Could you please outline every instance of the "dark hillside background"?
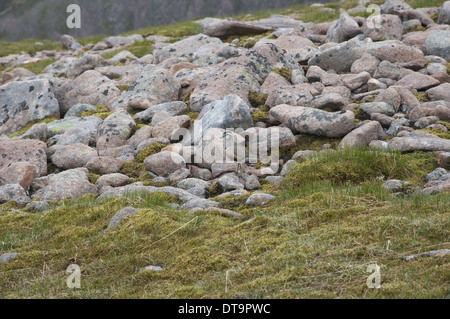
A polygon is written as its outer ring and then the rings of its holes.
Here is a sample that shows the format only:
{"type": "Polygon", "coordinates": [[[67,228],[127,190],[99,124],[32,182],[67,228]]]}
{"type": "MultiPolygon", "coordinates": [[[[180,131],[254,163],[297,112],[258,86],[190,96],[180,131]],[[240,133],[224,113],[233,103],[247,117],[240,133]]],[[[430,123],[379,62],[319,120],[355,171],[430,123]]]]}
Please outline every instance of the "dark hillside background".
{"type": "Polygon", "coordinates": [[[160,25],[207,16],[224,16],[245,13],[265,9],[271,9],[309,2],[311,0],[0,0],[0,40],[15,41],[27,38],[52,39],[58,39],[63,34],[69,34],[84,37],[99,34],[113,35],[136,29],[154,25],[160,25]],[[72,3],[80,5],[82,12],[82,28],[77,30],[71,30],[66,27],[66,20],[68,15],[66,11],[67,6],[72,3]]]}

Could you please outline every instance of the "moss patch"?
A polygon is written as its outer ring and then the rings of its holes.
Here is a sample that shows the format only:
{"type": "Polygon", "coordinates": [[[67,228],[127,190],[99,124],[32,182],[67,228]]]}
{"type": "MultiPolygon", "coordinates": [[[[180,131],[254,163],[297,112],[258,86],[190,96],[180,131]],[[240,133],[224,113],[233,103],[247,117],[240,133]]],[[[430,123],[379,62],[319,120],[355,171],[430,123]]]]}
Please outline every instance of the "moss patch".
{"type": "Polygon", "coordinates": [[[89,182],[93,184],[95,184],[101,176],[100,174],[96,174],[95,172],[90,172],[88,176],[89,182]]]}
{"type": "Polygon", "coordinates": [[[132,86],[130,85],[120,85],[116,87],[121,91],[119,92],[123,92],[127,90],[132,86]]]}
{"type": "Polygon", "coordinates": [[[88,111],[86,111],[78,115],[78,117],[85,117],[92,116],[96,116],[104,120],[115,112],[111,111],[109,111],[106,105],[97,105],[94,107],[98,110],[96,111],[92,110],[88,111]]]}
{"type": "Polygon", "coordinates": [[[414,94],[418,100],[422,103],[429,102],[429,98],[428,100],[426,92],[418,92],[414,93],[414,94]]]}
{"type": "Polygon", "coordinates": [[[210,197],[215,197],[223,193],[224,191],[220,183],[216,182],[212,184],[207,190],[210,197]]]}
{"type": "Polygon", "coordinates": [[[340,139],[335,139],[331,138],[321,137],[310,135],[301,135],[297,140],[296,145],[288,148],[280,148],[280,157],[284,159],[290,159],[296,152],[305,150],[320,151],[324,144],[331,144],[333,149],[337,148],[340,142],[340,139]]]}
{"type": "Polygon", "coordinates": [[[267,123],[269,122],[269,118],[270,116],[268,112],[260,111],[262,110],[257,110],[252,113],[252,117],[253,123],[264,122],[262,123],[267,123]]]}
{"type": "Polygon", "coordinates": [[[290,83],[291,83],[292,75],[292,71],[286,68],[277,68],[273,70],[273,72],[283,77],[290,83]]]}
{"type": "Polygon", "coordinates": [[[439,11],[437,11],[428,17],[430,17],[430,19],[431,19],[436,23],[437,23],[439,16],[439,11]]]}
{"type": "Polygon", "coordinates": [[[257,108],[261,106],[265,105],[266,102],[269,95],[258,92],[253,91],[249,91],[248,99],[252,107],[257,108]]]}
{"type": "MultiPolygon", "coordinates": [[[[133,183],[140,182],[141,182],[145,185],[143,186],[149,186],[160,187],[169,186],[169,183],[167,182],[154,182],[154,178],[149,174],[147,173],[140,177],[133,180],[133,183]]],[[[171,201],[174,202],[176,201],[171,201]]]]}
{"type": "Polygon", "coordinates": [[[422,31],[426,31],[426,28],[420,25],[417,26],[416,26],[413,28],[408,30],[406,33],[415,32],[422,31]]]}
{"type": "Polygon", "coordinates": [[[53,117],[49,117],[42,120],[38,120],[32,121],[28,123],[18,131],[14,133],[9,136],[11,138],[19,136],[25,133],[30,129],[36,124],[46,123],[47,124],[55,121],[60,119],[53,117]]]}
{"type": "Polygon", "coordinates": [[[143,163],[131,162],[125,162],[120,171],[122,174],[126,175],[131,178],[138,178],[140,177],[142,173],[146,171],[145,167],[143,163]]]}
{"type": "Polygon", "coordinates": [[[440,130],[435,128],[436,129],[423,129],[419,130],[422,131],[433,134],[441,138],[446,139],[450,139],[450,133],[448,132],[444,132],[440,130]]]}
{"type": "Polygon", "coordinates": [[[436,155],[419,152],[408,154],[403,154],[395,152],[385,152],[378,150],[361,148],[357,150],[353,148],[324,153],[320,154],[308,161],[303,162],[297,165],[293,171],[289,174],[283,182],[285,186],[289,185],[295,188],[300,188],[305,185],[320,181],[328,181],[334,184],[359,183],[378,180],[383,181],[390,179],[397,179],[409,181],[412,185],[422,184],[424,183],[426,175],[437,167],[436,159],[436,155]]]}
{"type": "Polygon", "coordinates": [[[155,154],[156,154],[160,153],[163,148],[167,147],[167,145],[159,142],[157,142],[149,145],[136,156],[135,161],[138,163],[143,163],[146,158],[155,154]]]}

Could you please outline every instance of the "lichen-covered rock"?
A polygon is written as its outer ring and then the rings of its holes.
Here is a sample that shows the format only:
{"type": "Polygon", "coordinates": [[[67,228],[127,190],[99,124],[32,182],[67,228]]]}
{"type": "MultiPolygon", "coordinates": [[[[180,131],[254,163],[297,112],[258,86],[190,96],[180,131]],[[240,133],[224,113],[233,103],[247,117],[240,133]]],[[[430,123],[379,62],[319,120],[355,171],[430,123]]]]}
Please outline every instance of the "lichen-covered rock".
{"type": "Polygon", "coordinates": [[[268,194],[261,193],[258,193],[251,195],[246,202],[246,205],[253,206],[264,206],[268,204],[273,200],[275,199],[275,196],[268,194]]]}
{"type": "Polygon", "coordinates": [[[60,94],[63,96],[59,99],[62,113],[66,113],[73,106],[80,103],[87,103],[93,105],[105,105],[109,107],[116,101],[120,94],[120,90],[116,86],[116,82],[107,78],[96,71],[92,70],[85,72],[72,81],[66,82],[59,90],[64,93],[60,94]]]}
{"type": "Polygon", "coordinates": [[[93,157],[86,165],[86,169],[87,167],[90,171],[94,171],[99,173],[103,175],[104,174],[109,174],[118,173],[125,162],[122,160],[116,158],[110,157],[93,157]]]}
{"type": "Polygon", "coordinates": [[[64,118],[76,117],[84,112],[91,111],[97,113],[97,110],[93,105],[89,104],[85,104],[81,103],[75,105],[68,110],[64,116],[64,118]]]}
{"type": "Polygon", "coordinates": [[[426,90],[432,87],[436,86],[440,84],[440,82],[432,77],[421,73],[420,72],[416,72],[411,74],[407,75],[400,80],[398,81],[396,85],[410,88],[418,90],[426,90]]]}
{"type": "Polygon", "coordinates": [[[38,176],[43,176],[47,175],[47,145],[41,141],[33,140],[0,140],[0,169],[7,168],[15,163],[24,162],[36,166],[38,176]]]}
{"type": "Polygon", "coordinates": [[[153,65],[147,65],[142,70],[136,82],[127,90],[120,95],[116,102],[112,105],[111,109],[115,110],[119,108],[131,108],[135,99],[140,99],[148,102],[140,105],[146,105],[145,108],[148,108],[152,106],[167,102],[176,101],[181,87],[178,81],[173,76],[170,71],[164,69],[153,65]]]}
{"type": "Polygon", "coordinates": [[[220,38],[225,39],[232,35],[249,35],[267,32],[271,29],[259,26],[258,26],[243,22],[214,18],[206,18],[199,21],[199,23],[202,27],[205,34],[212,37],[216,37],[220,38]]]}
{"type": "Polygon", "coordinates": [[[318,51],[312,41],[307,38],[302,37],[298,36],[280,36],[274,43],[276,46],[287,51],[292,57],[296,62],[303,62],[307,61],[317,53],[318,51]]]}
{"type": "Polygon", "coordinates": [[[377,113],[382,114],[389,116],[391,116],[395,114],[395,107],[385,102],[371,102],[369,103],[365,103],[361,106],[360,111],[365,114],[370,118],[371,114],[377,113]]]}
{"type": "Polygon", "coordinates": [[[434,55],[442,57],[446,60],[450,59],[450,30],[436,30],[431,32],[430,32],[424,44],[424,51],[429,55],[434,55]]]}
{"type": "MultiPolygon", "coordinates": [[[[163,192],[169,195],[177,197],[181,202],[186,203],[193,200],[199,200],[203,201],[204,199],[198,197],[184,190],[178,188],[170,187],[163,187],[143,186],[141,182],[129,185],[115,188],[109,187],[105,187],[102,192],[98,199],[101,200],[107,198],[119,198],[127,196],[131,193],[140,193],[144,194],[146,193],[151,194],[157,192],[163,192]]],[[[218,203],[214,202],[217,207],[218,203]]]]}
{"type": "Polygon", "coordinates": [[[142,41],[144,40],[143,36],[138,34],[133,34],[135,35],[125,36],[111,36],[105,39],[105,41],[108,47],[124,46],[133,44],[137,41],[142,41]]]}
{"type": "Polygon", "coordinates": [[[127,176],[123,174],[117,173],[112,173],[114,174],[109,174],[103,175],[99,178],[95,184],[99,189],[108,186],[114,187],[118,187],[126,185],[130,183],[131,181],[130,177],[127,176]]]}
{"type": "Polygon", "coordinates": [[[90,160],[98,156],[97,151],[90,147],[86,145],[82,144],[72,144],[74,145],[69,145],[57,147],[56,152],[52,156],[52,162],[58,167],[62,169],[72,169],[85,166],[90,160]]]}
{"type": "Polygon", "coordinates": [[[246,103],[249,103],[248,96],[250,90],[259,91],[260,84],[273,69],[285,67],[289,69],[297,69],[298,66],[286,52],[278,48],[272,44],[267,44],[250,50],[234,58],[229,59],[223,63],[213,72],[201,82],[196,87],[190,98],[191,108],[194,111],[201,111],[204,106],[218,100],[222,100],[226,95],[233,94],[240,96],[246,103]]]}
{"type": "Polygon", "coordinates": [[[397,14],[401,11],[404,10],[408,10],[413,9],[409,5],[402,0],[388,0],[382,5],[381,6],[381,13],[384,14],[397,14]]]}
{"type": "Polygon", "coordinates": [[[339,45],[333,46],[322,50],[307,62],[309,66],[317,66],[321,68],[326,71],[331,70],[338,72],[348,72],[351,68],[352,64],[366,53],[364,49],[362,48],[361,43],[357,40],[352,39],[352,40],[340,43],[339,45]]]}
{"type": "Polygon", "coordinates": [[[155,63],[158,64],[168,59],[177,57],[184,57],[192,60],[194,56],[194,53],[198,51],[202,46],[209,45],[220,46],[222,45],[222,41],[216,37],[211,37],[207,35],[203,34],[198,34],[173,43],[160,47],[155,48],[153,52],[155,63]]]}
{"type": "Polygon", "coordinates": [[[139,209],[131,207],[127,207],[117,212],[111,219],[109,223],[107,228],[110,229],[119,226],[122,221],[125,217],[132,216],[139,212],[139,209]]]}
{"type": "Polygon", "coordinates": [[[186,103],[179,101],[173,101],[175,102],[170,102],[154,105],[142,112],[137,113],[134,117],[135,121],[147,122],[145,123],[151,122],[153,118],[157,113],[161,112],[165,112],[173,116],[179,115],[188,108],[187,107],[186,103]]]}
{"type": "Polygon", "coordinates": [[[442,100],[446,101],[450,101],[450,83],[445,83],[430,89],[426,92],[429,99],[434,101],[438,101],[442,100]]]}
{"type": "Polygon", "coordinates": [[[29,201],[30,203],[31,199],[28,195],[27,193],[21,185],[17,184],[7,184],[3,186],[0,186],[0,204],[2,204],[6,203],[10,201],[14,201],[18,204],[22,206],[25,206],[29,201]]]}
{"type": "Polygon", "coordinates": [[[408,182],[400,180],[388,180],[381,186],[384,188],[388,190],[393,193],[400,192],[404,191],[410,184],[408,182]]]}
{"type": "Polygon", "coordinates": [[[450,151],[450,140],[437,137],[435,135],[423,132],[418,131],[410,134],[404,137],[398,137],[394,138],[388,142],[389,149],[394,150],[405,152],[418,151],[442,151],[446,152],[450,151]]]}
{"type": "Polygon", "coordinates": [[[3,264],[11,262],[13,260],[19,256],[19,253],[5,253],[0,256],[0,264],[3,264]]]}
{"type": "MultiPolygon", "coordinates": [[[[52,122],[46,125],[47,134],[52,137],[48,141],[48,145],[70,145],[79,143],[87,145],[91,145],[95,143],[96,138],[99,125],[104,121],[97,116],[94,116],[80,118],[78,117],[73,117],[52,122]]],[[[28,135],[30,131],[24,134],[28,135]]]]}
{"type": "Polygon", "coordinates": [[[372,77],[377,69],[377,68],[380,63],[380,60],[370,54],[365,54],[359,59],[358,59],[352,64],[351,69],[351,73],[356,74],[363,72],[368,72],[372,77]]]}
{"type": "Polygon", "coordinates": [[[176,133],[181,127],[186,129],[190,127],[191,121],[190,117],[185,115],[179,116],[171,117],[162,121],[155,125],[152,132],[152,136],[155,138],[163,138],[171,140],[172,138],[177,139],[177,135],[176,133]]]}
{"type": "Polygon", "coordinates": [[[414,73],[413,71],[409,69],[403,68],[397,65],[386,60],[384,60],[378,65],[374,74],[374,78],[378,79],[383,78],[388,78],[394,80],[399,80],[409,74],[414,73]]]}
{"type": "Polygon", "coordinates": [[[83,46],[72,37],[73,36],[67,35],[63,35],[60,40],[61,42],[61,43],[65,49],[76,50],[83,48],[81,47],[83,46]]]}
{"type": "Polygon", "coordinates": [[[287,125],[290,129],[300,133],[337,138],[347,135],[355,126],[354,122],[355,117],[352,111],[343,111],[335,113],[332,113],[316,109],[298,106],[299,107],[293,107],[286,105],[280,105],[270,109],[270,115],[272,116],[278,121],[287,125]]]}
{"type": "Polygon", "coordinates": [[[450,1],[445,1],[447,2],[444,2],[440,10],[437,23],[438,22],[440,24],[450,24],[450,1]]]}
{"type": "Polygon", "coordinates": [[[39,80],[33,80],[18,82],[12,82],[0,87],[0,135],[5,134],[11,134],[18,131],[30,122],[42,120],[49,117],[55,117],[59,118],[60,115],[59,104],[55,96],[51,85],[48,80],[41,79],[39,80]]]}
{"type": "Polygon", "coordinates": [[[229,94],[223,100],[219,100],[205,106],[195,122],[194,125],[193,137],[195,142],[199,141],[206,134],[208,134],[209,130],[217,128],[226,129],[232,129],[241,128],[244,130],[252,126],[252,120],[249,106],[237,95],[229,94]]]}
{"type": "Polygon", "coordinates": [[[186,163],[183,157],[176,153],[164,151],[157,154],[151,156],[144,160],[144,164],[147,170],[152,172],[160,176],[166,177],[173,173],[179,169],[186,167],[186,163]]]}
{"type": "Polygon", "coordinates": [[[11,184],[19,184],[24,190],[28,191],[28,190],[37,174],[37,167],[33,164],[28,163],[24,162],[18,162],[10,165],[10,166],[0,169],[0,185],[11,184]]]}
{"type": "Polygon", "coordinates": [[[127,141],[131,135],[132,129],[136,124],[130,115],[124,109],[120,109],[105,119],[98,129],[97,138],[97,149],[100,156],[105,155],[106,150],[109,149],[119,147],[125,145],[127,141]]]}
{"type": "Polygon", "coordinates": [[[444,175],[448,174],[447,170],[443,168],[438,168],[432,172],[431,173],[427,175],[426,180],[428,182],[437,180],[441,179],[444,175]]]}
{"type": "Polygon", "coordinates": [[[86,168],[78,168],[65,171],[58,174],[49,176],[45,186],[33,194],[33,198],[41,197],[41,200],[49,201],[50,200],[62,200],[70,198],[78,198],[87,194],[96,194],[98,191],[97,187],[89,182],[88,176],[89,172],[86,168]]]}
{"type": "Polygon", "coordinates": [[[277,105],[284,104],[295,106],[300,105],[306,106],[313,105],[313,96],[305,85],[301,84],[302,85],[287,86],[283,86],[279,88],[272,90],[268,96],[266,103],[269,107],[273,107],[277,105]]]}
{"type": "Polygon", "coordinates": [[[401,40],[403,32],[403,25],[401,20],[399,16],[390,14],[382,14],[367,18],[363,26],[363,33],[374,41],[395,40],[401,40]]]}
{"type": "Polygon", "coordinates": [[[382,127],[379,122],[375,121],[370,121],[365,124],[354,130],[344,137],[339,145],[340,148],[362,146],[369,146],[370,142],[374,140],[382,140],[387,137],[382,127]]]}
{"type": "Polygon", "coordinates": [[[327,34],[327,42],[333,42],[340,43],[348,40],[354,37],[362,32],[362,31],[357,22],[350,17],[345,11],[340,14],[340,18],[333,23],[329,28],[327,34]]]}
{"type": "Polygon", "coordinates": [[[75,78],[87,71],[95,69],[96,67],[109,65],[100,55],[94,54],[86,54],[72,61],[67,67],[66,72],[65,72],[68,78],[75,78]]]}

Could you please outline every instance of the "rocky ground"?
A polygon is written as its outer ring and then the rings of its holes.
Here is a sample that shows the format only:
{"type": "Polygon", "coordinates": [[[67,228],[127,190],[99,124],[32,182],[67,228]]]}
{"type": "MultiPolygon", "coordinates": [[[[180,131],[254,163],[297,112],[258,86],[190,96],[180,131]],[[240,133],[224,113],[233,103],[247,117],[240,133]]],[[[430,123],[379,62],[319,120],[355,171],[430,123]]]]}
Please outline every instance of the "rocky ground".
{"type": "MultiPolygon", "coordinates": [[[[64,49],[12,54],[0,58],[0,205],[2,269],[0,295],[38,297],[70,294],[59,283],[63,269],[71,263],[86,264],[91,289],[77,296],[198,297],[288,297],[341,296],[336,286],[348,285],[342,296],[392,297],[415,296],[445,297],[445,274],[448,269],[448,228],[450,169],[450,1],[438,7],[414,8],[401,0],[389,0],[381,4],[381,14],[367,17],[366,8],[373,3],[364,0],[341,12],[337,20],[319,23],[298,21],[295,14],[240,20],[208,18],[198,21],[203,33],[179,37],[139,34],[107,38],[97,43],[83,45],[69,35],[60,39],[64,49]],[[256,135],[265,141],[276,134],[281,153],[275,164],[247,159],[243,164],[212,161],[191,162],[191,156],[215,145],[223,145],[229,137],[249,150],[253,145],[243,137],[256,135]],[[391,266],[384,292],[370,293],[364,287],[364,270],[354,278],[357,260],[360,268],[377,259],[391,266]],[[42,268],[42,262],[52,264],[49,277],[28,272],[27,293],[14,282],[20,269],[42,268]],[[223,289],[220,277],[229,270],[239,273],[234,292],[223,289]],[[198,129],[219,131],[217,138],[202,143],[195,135],[198,129]],[[113,291],[97,293],[113,276],[125,278],[113,291]],[[338,276],[329,285],[304,278],[338,276]],[[192,132],[195,137],[181,141],[176,132],[192,132]],[[108,272],[120,260],[127,265],[119,272],[108,272]],[[418,282],[405,284],[406,268],[418,282]],[[138,275],[142,290],[132,290],[138,275]],[[420,268],[432,279],[426,285],[420,268]],[[226,133],[226,129],[242,128],[242,132],[226,133]],[[55,284],[58,288],[42,288],[46,282],[55,284]]],[[[314,3],[311,7],[325,15],[335,8],[314,3]]]]}

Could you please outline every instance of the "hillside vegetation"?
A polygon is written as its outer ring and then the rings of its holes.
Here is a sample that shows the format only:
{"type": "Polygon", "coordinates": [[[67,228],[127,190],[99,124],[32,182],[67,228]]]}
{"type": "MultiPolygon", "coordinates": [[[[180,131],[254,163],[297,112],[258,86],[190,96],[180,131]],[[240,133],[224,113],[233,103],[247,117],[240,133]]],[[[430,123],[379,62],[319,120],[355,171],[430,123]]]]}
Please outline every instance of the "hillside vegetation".
{"type": "MultiPolygon", "coordinates": [[[[185,298],[189,299],[234,298],[449,298],[450,255],[431,257],[417,257],[407,260],[408,256],[450,248],[450,191],[428,193],[422,191],[428,175],[439,167],[437,151],[401,151],[364,146],[338,147],[343,138],[318,136],[301,133],[292,145],[281,148],[280,155],[285,164],[299,151],[315,151],[313,156],[299,157],[279,184],[260,177],[260,192],[276,196],[268,205],[249,205],[247,201],[254,191],[239,195],[219,196],[223,191],[216,181],[207,189],[208,199],[237,214],[217,209],[194,211],[179,208],[185,203],[167,192],[129,192],[122,198],[99,198],[98,194],[88,194],[75,199],[49,200],[47,207],[35,209],[12,200],[0,206],[0,254],[20,253],[13,261],[0,265],[0,298],[185,298]],[[72,263],[81,267],[81,289],[67,289],[67,269],[72,263]],[[368,267],[375,264],[381,268],[381,290],[367,287],[368,267]],[[140,209],[135,215],[125,217],[116,228],[107,227],[118,211],[128,207],[140,209]],[[392,191],[384,184],[391,179],[406,182],[401,190],[392,191]],[[144,268],[149,266],[160,267],[157,271],[144,268]]],[[[139,182],[148,187],[173,186],[168,179],[163,181],[146,174],[146,159],[168,146],[160,141],[148,145],[122,166],[120,173],[128,179],[128,184],[139,182]]],[[[339,18],[339,11],[323,12],[307,5],[260,11],[233,17],[243,21],[258,20],[276,14],[295,16],[298,20],[317,23],[334,21],[339,18]]],[[[202,29],[193,19],[168,25],[147,27],[122,34],[158,35],[171,37],[166,42],[175,43],[184,37],[201,33],[202,29]]],[[[23,52],[33,55],[42,50],[64,51],[57,41],[28,39],[17,42],[0,42],[0,58],[23,52]]],[[[105,50],[100,56],[107,61],[126,49],[137,58],[146,57],[159,44],[144,39],[128,46],[105,50]]],[[[252,91],[253,122],[270,122],[266,95],[252,91]]],[[[38,125],[54,123],[55,117],[31,122],[5,137],[6,141],[28,141],[34,137],[26,134],[38,125]]],[[[108,119],[119,111],[102,104],[78,114],[74,118],[108,119]]],[[[154,124],[134,120],[138,110],[122,110],[130,120],[128,140],[154,124]]],[[[238,43],[239,48],[250,47],[271,32],[253,36],[233,35],[223,41],[238,43]]],[[[187,122],[195,120],[200,113],[193,110],[191,91],[181,98],[187,106],[178,116],[187,122]]],[[[376,95],[370,100],[362,96],[346,104],[356,104],[351,124],[363,121],[362,104],[374,102],[376,95]]],[[[40,75],[55,59],[45,59],[20,66],[40,75]]],[[[414,8],[441,6],[444,0],[412,0],[406,2],[414,8]]],[[[326,3],[325,8],[349,9],[359,5],[357,0],[326,3]]],[[[83,46],[104,41],[105,35],[77,38],[83,46]]],[[[439,134],[447,143],[450,135],[439,130],[420,128],[411,132],[439,134]]],[[[283,81],[293,78],[291,69],[272,69],[283,81]]],[[[89,168],[89,182],[95,184],[104,174],[89,168]]],[[[49,146],[62,128],[53,127],[53,136],[39,139],[49,146]]],[[[132,85],[120,83],[116,87],[117,95],[131,91],[132,85]]],[[[49,160],[48,174],[65,171],[49,160]]],[[[412,96],[423,97],[423,103],[430,102],[423,89],[412,96]]],[[[121,61],[111,66],[117,68],[130,65],[130,61],[121,61]]],[[[439,120],[434,123],[450,129],[449,121],[439,120]]],[[[18,68],[0,65],[0,71],[10,72],[18,68]]],[[[0,6],[0,11],[7,13],[9,1],[0,6]]],[[[382,132],[387,143],[396,137],[382,132]]],[[[57,75],[63,81],[69,81],[67,75],[57,75]]],[[[307,71],[311,67],[304,63],[300,66],[307,71]]],[[[40,202],[41,198],[34,198],[30,204],[40,202]]],[[[351,14],[367,17],[370,13],[351,14]]],[[[263,162],[251,168],[261,168],[263,162]]],[[[107,79],[115,83],[121,79],[107,79]]],[[[242,171],[234,174],[242,178],[242,171]]],[[[283,129],[292,123],[283,123],[283,129]]]]}

